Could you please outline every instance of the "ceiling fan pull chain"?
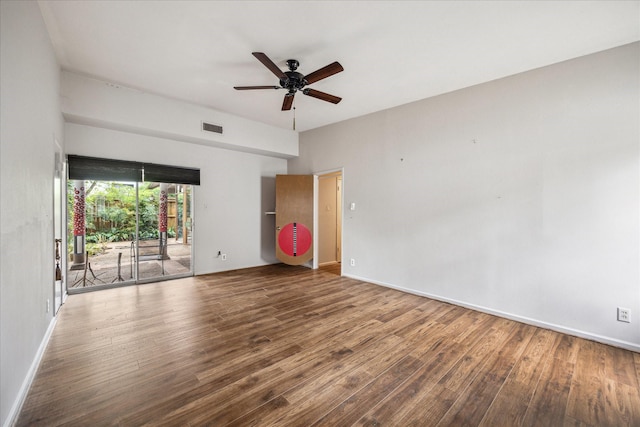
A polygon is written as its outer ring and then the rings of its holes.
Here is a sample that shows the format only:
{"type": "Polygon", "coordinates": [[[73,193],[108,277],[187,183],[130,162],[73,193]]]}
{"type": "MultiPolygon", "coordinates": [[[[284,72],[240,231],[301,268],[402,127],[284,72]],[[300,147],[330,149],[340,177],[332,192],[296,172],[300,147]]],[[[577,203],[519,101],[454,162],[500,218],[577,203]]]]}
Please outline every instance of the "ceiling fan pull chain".
{"type": "Polygon", "coordinates": [[[294,131],[296,130],[295,115],[296,108],[294,103],[293,110],[293,129],[294,131]]]}

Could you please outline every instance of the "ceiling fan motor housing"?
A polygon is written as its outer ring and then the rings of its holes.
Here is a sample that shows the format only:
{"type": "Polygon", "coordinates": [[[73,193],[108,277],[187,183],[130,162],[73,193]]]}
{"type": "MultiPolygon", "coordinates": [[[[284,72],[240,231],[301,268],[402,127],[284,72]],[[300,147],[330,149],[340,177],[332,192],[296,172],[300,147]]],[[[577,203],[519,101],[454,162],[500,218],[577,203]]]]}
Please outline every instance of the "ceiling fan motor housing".
{"type": "Polygon", "coordinates": [[[282,88],[288,89],[290,93],[294,93],[298,90],[303,88],[307,83],[304,75],[298,72],[294,71],[287,71],[283,73],[286,75],[286,78],[280,78],[280,84],[282,88]]]}

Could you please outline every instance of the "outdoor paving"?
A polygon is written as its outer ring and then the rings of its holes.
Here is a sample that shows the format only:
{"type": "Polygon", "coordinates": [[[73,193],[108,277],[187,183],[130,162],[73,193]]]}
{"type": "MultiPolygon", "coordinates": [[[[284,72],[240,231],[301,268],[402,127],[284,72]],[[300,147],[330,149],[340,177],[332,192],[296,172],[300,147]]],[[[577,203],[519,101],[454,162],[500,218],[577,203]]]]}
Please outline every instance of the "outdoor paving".
{"type": "MultiPolygon", "coordinates": [[[[84,269],[67,271],[69,288],[78,288],[105,285],[120,282],[132,281],[135,274],[135,260],[131,256],[131,241],[107,243],[104,253],[89,256],[89,263],[91,270],[86,272],[86,279],[84,269]],[[120,279],[118,275],[117,262],[119,253],[121,253],[120,279]],[[90,271],[96,276],[94,278],[90,271]]],[[[162,261],[158,259],[148,259],[142,255],[139,264],[139,271],[140,279],[156,277],[162,277],[162,264],[164,264],[164,276],[187,273],[190,271],[191,255],[191,244],[182,244],[181,240],[176,242],[175,238],[169,238],[167,246],[168,259],[162,261]]],[[[140,255],[158,253],[158,247],[157,240],[153,241],[141,241],[140,255]]]]}

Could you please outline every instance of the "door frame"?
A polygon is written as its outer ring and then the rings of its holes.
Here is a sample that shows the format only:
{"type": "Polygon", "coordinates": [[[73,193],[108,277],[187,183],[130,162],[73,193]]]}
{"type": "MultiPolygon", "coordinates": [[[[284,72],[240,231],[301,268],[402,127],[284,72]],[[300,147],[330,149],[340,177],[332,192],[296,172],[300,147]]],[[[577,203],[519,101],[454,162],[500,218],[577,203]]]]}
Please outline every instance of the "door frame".
{"type": "MultiPolygon", "coordinates": [[[[189,184],[191,188],[189,200],[190,226],[191,246],[190,250],[191,254],[190,271],[171,275],[145,278],[140,279],[139,270],[139,245],[135,244],[135,275],[133,279],[122,282],[109,283],[87,287],[69,288],[69,283],[66,277],[68,274],[68,263],[65,263],[65,270],[63,270],[63,276],[65,280],[65,297],[71,294],[76,294],[85,293],[115,288],[139,285],[149,283],[153,283],[195,276],[195,218],[196,185],[189,184]]],[[[69,180],[65,177],[63,180],[64,193],[63,198],[64,209],[63,207],[65,221],[63,225],[64,241],[66,241],[68,231],[67,226],[69,211],[67,204],[67,184],[69,180]]],[[[140,215],[139,208],[139,187],[142,182],[134,182],[136,198],[136,208],[135,212],[136,224],[136,239],[138,243],[140,215]]],[[[68,261],[69,254],[67,251],[67,246],[65,243],[64,248],[65,257],[68,261]]],[[[66,161],[63,166],[66,168],[66,161]]]]}
{"type": "Polygon", "coordinates": [[[345,229],[344,222],[344,208],[345,186],[344,167],[340,167],[313,173],[314,180],[313,209],[313,226],[315,238],[314,237],[313,244],[314,256],[312,260],[312,269],[319,269],[319,264],[318,259],[320,234],[318,233],[319,227],[319,177],[325,175],[340,172],[342,179],[342,186],[340,194],[342,207],[340,216],[341,228],[342,230],[340,238],[340,261],[341,265],[344,265],[344,234],[345,229]]]}
{"type": "Polygon", "coordinates": [[[52,302],[52,316],[56,317],[60,309],[65,302],[68,295],[67,288],[67,263],[68,259],[67,248],[67,194],[66,165],[63,150],[57,138],[54,135],[54,173],[53,180],[54,184],[53,195],[53,233],[54,253],[55,255],[55,242],[58,237],[61,241],[59,247],[60,263],[60,267],[62,274],[62,279],[57,281],[54,274],[52,302]],[[59,303],[56,297],[58,290],[60,293],[60,298],[59,303]],[[59,200],[56,202],[56,191],[59,192],[59,200]],[[55,188],[58,180],[58,188],[55,188]],[[60,236],[56,235],[59,230],[60,236]]]}

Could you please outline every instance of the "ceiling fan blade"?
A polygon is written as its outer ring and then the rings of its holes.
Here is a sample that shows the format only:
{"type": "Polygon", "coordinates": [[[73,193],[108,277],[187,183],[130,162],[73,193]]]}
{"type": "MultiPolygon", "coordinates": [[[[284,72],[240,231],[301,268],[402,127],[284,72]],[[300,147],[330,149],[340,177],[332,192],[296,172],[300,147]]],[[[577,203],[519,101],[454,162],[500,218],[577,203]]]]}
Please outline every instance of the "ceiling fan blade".
{"type": "Polygon", "coordinates": [[[286,79],[286,75],[284,73],[271,59],[267,57],[267,55],[261,52],[253,52],[252,54],[264,65],[274,74],[281,79],[286,79]]]}
{"type": "Polygon", "coordinates": [[[342,99],[342,98],[326,93],[316,90],[308,88],[303,90],[303,94],[306,95],[325,101],[330,102],[335,104],[339,103],[342,99]]]}
{"type": "Polygon", "coordinates": [[[305,76],[305,80],[307,81],[307,84],[311,84],[340,72],[344,70],[342,66],[338,62],[334,62],[328,65],[305,76]]]}
{"type": "Polygon", "coordinates": [[[284,98],[282,107],[282,111],[286,111],[291,109],[294,99],[294,94],[288,93],[284,96],[284,98]]]}
{"type": "Polygon", "coordinates": [[[247,90],[266,89],[280,89],[280,87],[276,86],[235,86],[234,89],[239,90],[247,90]]]}

